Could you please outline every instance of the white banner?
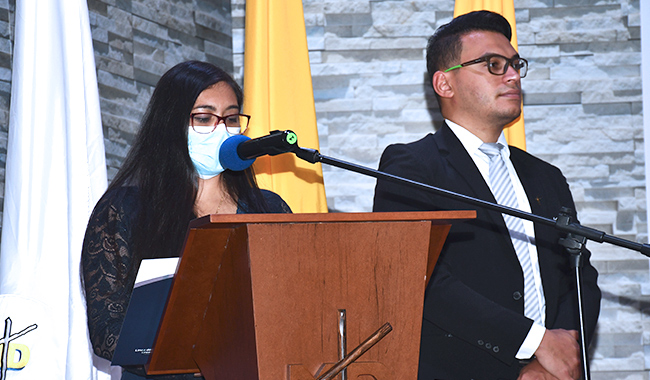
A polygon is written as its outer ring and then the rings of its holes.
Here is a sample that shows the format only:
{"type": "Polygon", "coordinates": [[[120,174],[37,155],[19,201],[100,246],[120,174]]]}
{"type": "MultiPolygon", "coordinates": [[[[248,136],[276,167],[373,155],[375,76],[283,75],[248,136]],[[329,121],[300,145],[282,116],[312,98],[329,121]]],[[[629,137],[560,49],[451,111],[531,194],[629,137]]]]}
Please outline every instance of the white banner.
{"type": "Polygon", "coordinates": [[[80,282],[80,255],[85,228],[92,208],[106,187],[106,170],[96,73],[86,0],[55,0],[19,1],[16,5],[12,86],[0,266],[0,327],[4,326],[4,341],[11,340],[3,345],[2,380],[37,379],[89,379],[94,376],[86,325],[85,305],[80,282]],[[17,332],[24,332],[22,336],[11,337],[17,332]]]}

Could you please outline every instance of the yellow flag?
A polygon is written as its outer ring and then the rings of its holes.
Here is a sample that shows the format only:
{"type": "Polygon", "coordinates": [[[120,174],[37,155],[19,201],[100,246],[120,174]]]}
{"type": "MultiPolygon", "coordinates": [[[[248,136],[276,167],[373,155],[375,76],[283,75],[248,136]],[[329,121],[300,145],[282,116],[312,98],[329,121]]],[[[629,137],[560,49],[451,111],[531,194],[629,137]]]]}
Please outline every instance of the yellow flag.
{"type": "MultiPolygon", "coordinates": [[[[262,136],[273,130],[292,130],[297,134],[299,147],[319,149],[319,145],[303,9],[301,0],[246,0],[244,72],[244,112],[252,116],[247,134],[251,138],[262,136]]],[[[257,180],[261,188],[269,189],[281,195],[295,213],[327,212],[327,208],[321,164],[312,164],[299,159],[290,153],[272,156],[258,157],[254,165],[257,180]]]]}
{"type": "MultiPolygon", "coordinates": [[[[486,10],[498,13],[505,17],[511,25],[512,31],[511,45],[518,51],[515,15],[515,12],[513,0],[456,0],[454,12],[454,17],[477,10],[486,10]]],[[[526,144],[523,111],[523,101],[522,103],[522,113],[517,119],[508,125],[504,131],[508,144],[526,150],[526,144]]]]}

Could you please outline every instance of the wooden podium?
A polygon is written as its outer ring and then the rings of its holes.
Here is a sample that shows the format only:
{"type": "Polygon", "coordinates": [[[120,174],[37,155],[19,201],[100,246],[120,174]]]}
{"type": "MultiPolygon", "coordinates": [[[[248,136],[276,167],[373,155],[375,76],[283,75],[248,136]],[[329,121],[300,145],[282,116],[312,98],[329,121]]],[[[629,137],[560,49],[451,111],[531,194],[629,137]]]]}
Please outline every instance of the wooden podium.
{"type": "Polygon", "coordinates": [[[147,368],[147,374],[201,373],[206,379],[313,380],[341,359],[339,332],[340,314],[345,311],[347,352],[355,348],[386,323],[390,323],[393,330],[347,368],[347,379],[405,380],[417,378],[417,372],[424,291],[452,222],[475,218],[475,211],[449,212],[211,215],[192,221],[147,368]]]}

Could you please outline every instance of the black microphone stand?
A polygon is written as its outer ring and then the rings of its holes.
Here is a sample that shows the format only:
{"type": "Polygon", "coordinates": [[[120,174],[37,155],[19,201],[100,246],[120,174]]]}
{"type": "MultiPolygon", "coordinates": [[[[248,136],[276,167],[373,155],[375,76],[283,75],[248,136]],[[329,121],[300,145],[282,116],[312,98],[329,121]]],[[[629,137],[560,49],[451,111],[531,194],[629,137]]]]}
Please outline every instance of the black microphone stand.
{"type": "MultiPolygon", "coordinates": [[[[559,239],[559,244],[563,246],[570,253],[570,263],[575,273],[579,323],[580,330],[581,354],[583,366],[583,380],[590,380],[590,374],[587,349],[589,345],[586,335],[584,318],[583,303],[582,279],[583,257],[582,253],[586,243],[586,237],[568,233],[566,237],[559,239]]],[[[573,210],[565,207],[562,207],[556,221],[556,225],[569,225],[572,220],[571,214],[573,210]]]]}
{"type": "MultiPolygon", "coordinates": [[[[580,225],[571,219],[572,210],[563,207],[558,216],[553,219],[543,217],[516,209],[482,200],[390,174],[326,156],[314,149],[298,147],[296,138],[295,142],[287,144],[284,151],[294,153],[297,157],[313,164],[319,162],[376,178],[407,185],[476,206],[521,218],[537,223],[553,227],[568,234],[566,238],[560,239],[559,243],[566,248],[571,255],[571,264],[575,271],[579,318],[581,351],[583,366],[583,380],[589,380],[589,370],[587,350],[588,344],[585,331],[582,295],[582,275],[583,259],[582,255],[587,239],[600,243],[605,242],[637,251],[650,258],[650,245],[638,243],[612,236],[598,230],[580,225]]],[[[284,133],[294,133],[289,130],[284,133]]]]}

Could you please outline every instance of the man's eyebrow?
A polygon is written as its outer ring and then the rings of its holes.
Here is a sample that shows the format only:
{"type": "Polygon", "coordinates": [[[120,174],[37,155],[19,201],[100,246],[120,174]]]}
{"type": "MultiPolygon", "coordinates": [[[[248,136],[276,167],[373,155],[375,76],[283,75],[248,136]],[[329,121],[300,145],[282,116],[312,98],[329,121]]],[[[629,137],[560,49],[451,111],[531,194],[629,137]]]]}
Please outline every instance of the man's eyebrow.
{"type": "Polygon", "coordinates": [[[501,57],[504,57],[510,59],[517,58],[521,58],[518,53],[513,54],[512,57],[509,58],[502,54],[492,53],[486,53],[482,55],[481,58],[488,57],[492,55],[497,55],[501,57]]]}
{"type": "MultiPolygon", "coordinates": [[[[499,56],[503,57],[508,58],[501,54],[496,53],[492,52],[488,52],[478,57],[480,58],[484,58],[490,56],[499,56]]],[[[517,58],[521,58],[517,51],[513,56],[512,56],[508,59],[517,58]]]]}

